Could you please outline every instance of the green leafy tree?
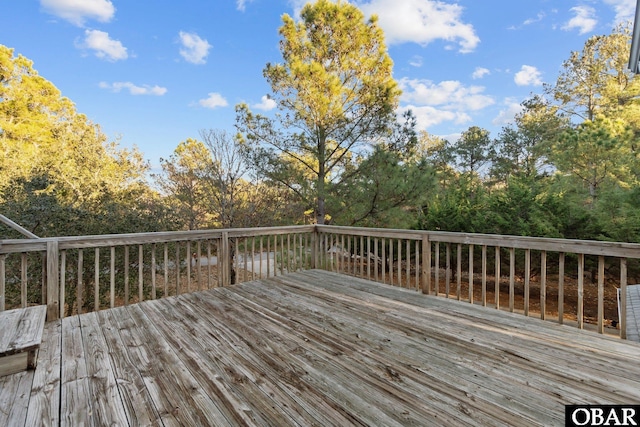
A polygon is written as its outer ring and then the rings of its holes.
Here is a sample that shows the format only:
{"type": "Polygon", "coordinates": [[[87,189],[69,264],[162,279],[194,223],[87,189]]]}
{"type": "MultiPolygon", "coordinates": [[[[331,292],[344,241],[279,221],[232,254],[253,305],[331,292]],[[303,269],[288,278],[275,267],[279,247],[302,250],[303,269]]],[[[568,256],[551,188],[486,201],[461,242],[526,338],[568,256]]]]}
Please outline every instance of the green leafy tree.
{"type": "Polygon", "coordinates": [[[210,219],[205,205],[206,195],[206,181],[210,172],[214,168],[212,156],[206,146],[200,141],[190,138],[178,144],[178,145],[169,159],[160,159],[163,174],[155,177],[164,194],[168,196],[179,213],[180,217],[184,218],[185,227],[191,230],[204,227],[210,219]]]}
{"type": "Polygon", "coordinates": [[[378,26],[376,16],[366,20],[358,8],[343,1],[319,0],[302,8],[300,23],[285,13],[280,31],[283,62],[279,64],[267,64],[264,75],[271,87],[279,112],[274,119],[252,113],[246,104],[237,105],[237,127],[245,147],[247,161],[264,176],[282,183],[298,194],[309,207],[314,206],[317,223],[324,223],[326,211],[325,204],[328,194],[328,183],[338,181],[360,145],[369,142],[386,131],[393,120],[400,92],[392,75],[392,62],[387,52],[382,31],[378,26]]]}
{"type": "Polygon", "coordinates": [[[460,170],[472,174],[478,174],[481,168],[489,162],[492,150],[492,143],[489,131],[476,126],[473,126],[462,133],[461,137],[453,144],[449,148],[455,164],[460,170]]]}
{"type": "Polygon", "coordinates": [[[539,96],[534,96],[522,103],[523,110],[515,116],[514,123],[504,128],[493,144],[494,149],[491,160],[491,174],[493,178],[502,183],[506,183],[510,177],[519,176],[528,179],[538,178],[551,172],[548,159],[548,151],[559,134],[569,126],[567,119],[560,115],[557,107],[551,105],[539,96]]]}
{"type": "Polygon", "coordinates": [[[372,153],[357,160],[352,168],[343,174],[343,179],[334,187],[335,196],[330,199],[336,205],[330,204],[336,224],[399,228],[411,228],[417,225],[418,215],[424,202],[435,189],[434,171],[420,151],[419,140],[415,130],[416,123],[414,115],[409,112],[404,114],[404,121],[395,122],[387,136],[376,144],[372,153]]]}
{"type": "Polygon", "coordinates": [[[98,126],[76,111],[72,102],[63,96],[55,86],[36,72],[31,61],[20,55],[15,57],[12,49],[0,45],[0,210],[6,215],[41,237],[65,234],[91,234],[151,230],[164,227],[166,218],[160,218],[162,209],[147,209],[148,203],[144,199],[153,199],[153,194],[146,182],[147,164],[137,150],[124,150],[109,142],[98,126]],[[115,204],[126,203],[128,215],[113,215],[115,204]]]}
{"type": "Polygon", "coordinates": [[[558,103],[561,109],[569,115],[584,120],[594,120],[600,113],[609,117],[622,116],[636,128],[640,128],[640,105],[637,98],[640,94],[640,80],[628,70],[628,62],[630,46],[630,24],[621,24],[616,27],[610,35],[595,35],[588,39],[580,52],[574,51],[563,64],[562,69],[555,85],[547,85],[545,89],[558,103]]]}
{"type": "Polygon", "coordinates": [[[633,150],[633,133],[623,120],[614,120],[600,117],[592,121],[586,121],[574,129],[569,129],[565,131],[554,145],[550,154],[552,162],[559,172],[579,179],[588,190],[589,206],[595,204],[600,194],[602,187],[608,184],[625,187],[638,184],[630,168],[636,156],[633,150]]]}

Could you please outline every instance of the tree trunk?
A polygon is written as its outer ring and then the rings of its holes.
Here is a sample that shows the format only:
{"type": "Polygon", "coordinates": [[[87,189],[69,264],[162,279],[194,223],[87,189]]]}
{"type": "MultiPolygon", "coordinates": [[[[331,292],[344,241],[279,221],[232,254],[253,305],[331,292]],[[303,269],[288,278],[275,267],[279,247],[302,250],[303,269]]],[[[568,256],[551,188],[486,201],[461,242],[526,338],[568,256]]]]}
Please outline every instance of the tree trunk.
{"type": "Polygon", "coordinates": [[[326,162],[325,164],[326,138],[325,133],[323,129],[319,129],[318,142],[318,168],[317,191],[316,224],[324,224],[325,216],[325,190],[326,162]]]}

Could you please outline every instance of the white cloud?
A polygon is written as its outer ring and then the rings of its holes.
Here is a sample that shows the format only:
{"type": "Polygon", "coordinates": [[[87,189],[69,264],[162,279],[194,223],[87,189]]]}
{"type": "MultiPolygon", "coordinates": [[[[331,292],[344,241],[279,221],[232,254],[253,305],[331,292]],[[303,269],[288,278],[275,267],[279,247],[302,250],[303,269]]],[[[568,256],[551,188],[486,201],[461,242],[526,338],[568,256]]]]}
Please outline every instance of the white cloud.
{"type": "Polygon", "coordinates": [[[422,66],[423,64],[423,58],[419,55],[415,55],[410,59],[409,64],[412,66],[418,68],[422,66]]]}
{"type": "Polygon", "coordinates": [[[597,19],[595,19],[595,8],[588,6],[577,6],[570,9],[571,11],[575,13],[575,16],[568,21],[562,28],[563,30],[568,31],[575,29],[579,29],[579,34],[585,34],[592,31],[597,24],[597,19]]]}
{"type": "Polygon", "coordinates": [[[361,0],[356,2],[365,15],[377,14],[379,18],[379,23],[385,33],[388,44],[399,44],[407,42],[414,42],[422,45],[426,45],[436,40],[442,40],[459,44],[459,52],[466,53],[473,51],[480,41],[472,25],[462,22],[461,17],[463,8],[457,4],[451,4],[436,0],[373,0],[366,2],[361,0]]]}
{"type": "Polygon", "coordinates": [[[534,23],[542,21],[546,16],[546,14],[542,11],[537,14],[536,18],[530,18],[524,21],[523,24],[524,25],[530,25],[534,23]]]}
{"type": "Polygon", "coordinates": [[[120,41],[111,39],[107,32],[96,30],[85,30],[85,38],[83,43],[77,44],[77,47],[82,48],[91,49],[98,58],[105,59],[112,61],[123,60],[128,58],[127,48],[123,46],[120,41]]]}
{"type": "Polygon", "coordinates": [[[412,80],[404,78],[399,81],[400,86],[403,91],[401,98],[403,101],[432,106],[443,106],[447,109],[456,110],[469,110],[474,111],[479,110],[495,103],[492,97],[483,94],[485,88],[481,86],[473,86],[465,87],[460,81],[443,81],[437,84],[427,80],[420,80],[418,79],[412,80]]]}
{"type": "Polygon", "coordinates": [[[404,91],[400,99],[407,104],[398,110],[402,112],[410,109],[415,113],[420,129],[447,121],[452,121],[458,125],[472,120],[468,112],[481,110],[495,103],[493,98],[483,93],[485,88],[481,86],[464,86],[460,81],[443,81],[437,84],[428,80],[413,80],[404,78],[399,81],[400,88],[404,91]]]}
{"type": "Polygon", "coordinates": [[[83,26],[87,19],[94,19],[100,22],[109,22],[113,17],[115,13],[115,8],[110,0],[40,0],[40,4],[45,11],[51,14],[59,17],[78,26],[83,26]]]}
{"type": "Polygon", "coordinates": [[[228,105],[227,100],[223,96],[218,93],[213,92],[208,94],[208,98],[199,100],[198,104],[203,107],[213,109],[217,107],[224,107],[228,105]]]}
{"type": "Polygon", "coordinates": [[[616,13],[616,22],[623,22],[627,20],[633,19],[635,15],[636,4],[637,4],[636,0],[603,0],[605,4],[607,4],[613,7],[616,13]]]}
{"type": "Polygon", "coordinates": [[[475,79],[480,79],[484,77],[485,76],[490,74],[490,70],[486,68],[480,67],[476,67],[476,68],[472,74],[472,78],[475,79]]]}
{"type": "Polygon", "coordinates": [[[538,86],[542,85],[541,73],[536,67],[527,65],[523,65],[520,71],[515,74],[514,79],[515,83],[519,86],[530,86],[528,85],[538,86]]]}
{"type": "Polygon", "coordinates": [[[246,4],[251,2],[254,0],[236,0],[237,10],[243,11],[244,13],[246,6],[246,4]]]}
{"type": "Polygon", "coordinates": [[[148,85],[138,86],[130,82],[115,82],[110,84],[105,82],[100,82],[99,85],[100,88],[112,90],[114,92],[119,92],[123,90],[128,90],[131,95],[151,95],[160,96],[164,95],[167,91],[167,89],[156,85],[152,86],[148,85]]]}
{"type": "Polygon", "coordinates": [[[180,50],[180,55],[188,62],[195,64],[205,64],[209,51],[212,47],[205,38],[204,40],[196,34],[180,31],[179,36],[182,47],[180,50]]]}
{"type": "Polygon", "coordinates": [[[398,109],[398,113],[399,115],[408,110],[412,111],[416,118],[418,129],[426,129],[430,127],[447,121],[452,121],[456,124],[462,124],[472,121],[471,117],[466,113],[462,112],[448,111],[429,106],[424,106],[406,105],[398,109]]]}
{"type": "Polygon", "coordinates": [[[252,106],[253,108],[266,111],[269,111],[275,108],[276,108],[277,105],[275,101],[266,95],[261,97],[261,102],[252,106]]]}
{"type": "Polygon", "coordinates": [[[505,98],[502,104],[503,104],[505,108],[501,109],[498,115],[492,120],[492,124],[496,126],[503,126],[513,122],[515,116],[523,110],[522,105],[514,98],[505,98]]]}

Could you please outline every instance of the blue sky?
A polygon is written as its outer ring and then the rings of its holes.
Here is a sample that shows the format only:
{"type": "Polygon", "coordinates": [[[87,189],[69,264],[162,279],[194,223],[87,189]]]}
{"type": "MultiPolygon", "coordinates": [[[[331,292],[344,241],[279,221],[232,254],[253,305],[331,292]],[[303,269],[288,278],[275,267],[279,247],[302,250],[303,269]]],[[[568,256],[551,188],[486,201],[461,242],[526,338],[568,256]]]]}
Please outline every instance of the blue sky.
{"type": "MultiPolygon", "coordinates": [[[[235,105],[245,101],[254,111],[269,114],[273,105],[266,97],[270,89],[261,73],[267,62],[281,62],[278,31],[282,14],[296,15],[305,2],[297,0],[137,0],[14,0],[3,7],[0,43],[33,60],[35,69],[74,102],[78,110],[100,125],[110,139],[119,139],[121,147],[137,146],[154,167],[170,155],[181,140],[198,137],[200,129],[224,129],[234,134],[235,105]]],[[[572,50],[580,50],[590,35],[610,33],[615,24],[633,17],[636,0],[351,0],[367,14],[378,14],[394,64],[394,75],[404,91],[399,110],[411,108],[418,117],[420,129],[451,139],[474,124],[489,129],[494,137],[511,120],[525,97],[542,91],[542,83],[554,83],[561,66],[572,50]]]]}

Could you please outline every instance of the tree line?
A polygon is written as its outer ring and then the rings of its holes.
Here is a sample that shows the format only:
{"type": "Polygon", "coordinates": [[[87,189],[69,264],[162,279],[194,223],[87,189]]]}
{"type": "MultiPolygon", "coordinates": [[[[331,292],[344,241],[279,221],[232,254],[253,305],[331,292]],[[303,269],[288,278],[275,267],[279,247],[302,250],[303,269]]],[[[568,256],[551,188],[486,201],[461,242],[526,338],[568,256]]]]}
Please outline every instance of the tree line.
{"type": "MultiPolygon", "coordinates": [[[[216,129],[201,129],[199,138],[182,141],[168,158],[160,160],[161,172],[152,175],[142,153],[110,143],[97,125],[75,110],[74,104],[34,70],[32,62],[5,46],[0,47],[0,212],[40,236],[318,223],[640,242],[640,161],[637,154],[640,131],[640,81],[626,69],[630,39],[629,25],[618,26],[610,34],[590,37],[581,51],[571,53],[555,82],[523,102],[520,114],[496,135],[473,125],[452,142],[418,130],[413,114],[396,115],[400,91],[392,75],[393,69],[376,16],[366,20],[359,8],[345,2],[317,1],[304,7],[299,22],[285,14],[280,28],[282,63],[267,64],[263,72],[277,106],[276,114],[265,116],[253,113],[245,103],[236,106],[235,134],[216,129]]],[[[0,229],[2,237],[16,237],[11,230],[0,229]]]]}

